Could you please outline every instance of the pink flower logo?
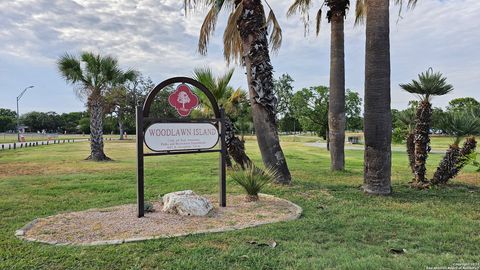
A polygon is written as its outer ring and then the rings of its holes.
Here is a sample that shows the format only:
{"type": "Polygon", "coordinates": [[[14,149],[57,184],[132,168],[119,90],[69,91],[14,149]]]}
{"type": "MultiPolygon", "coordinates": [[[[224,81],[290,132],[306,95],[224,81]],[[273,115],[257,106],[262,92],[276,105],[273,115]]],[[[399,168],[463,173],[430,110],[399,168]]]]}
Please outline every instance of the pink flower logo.
{"type": "Polygon", "coordinates": [[[193,109],[198,106],[199,100],[197,96],[191,91],[190,87],[185,84],[180,84],[175,91],[170,94],[168,100],[170,105],[176,109],[180,116],[184,117],[188,116],[193,109]]]}

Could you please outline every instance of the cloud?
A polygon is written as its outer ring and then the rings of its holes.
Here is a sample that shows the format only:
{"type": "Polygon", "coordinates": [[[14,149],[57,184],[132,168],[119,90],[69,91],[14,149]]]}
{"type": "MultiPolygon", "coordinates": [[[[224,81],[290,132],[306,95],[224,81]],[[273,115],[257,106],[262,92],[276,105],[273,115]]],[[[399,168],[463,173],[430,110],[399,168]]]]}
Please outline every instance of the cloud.
{"type": "MultiPolygon", "coordinates": [[[[0,62],[14,61],[23,69],[28,69],[31,64],[37,66],[35,72],[44,73],[53,78],[56,73],[55,60],[65,52],[74,53],[86,50],[117,56],[123,66],[135,68],[150,76],[157,82],[170,76],[191,75],[194,67],[209,65],[218,73],[226,71],[222,50],[222,35],[227,19],[226,12],[220,16],[217,30],[211,40],[208,56],[200,56],[196,51],[199,29],[207,10],[201,9],[184,16],[183,1],[173,0],[149,0],[129,1],[81,0],[73,1],[51,0],[0,1],[0,62]]],[[[480,2],[473,0],[422,0],[415,9],[402,14],[403,19],[397,20],[398,7],[391,6],[392,107],[404,108],[409,100],[415,98],[400,90],[397,84],[409,81],[430,66],[444,73],[456,89],[453,94],[434,100],[434,106],[444,106],[454,96],[472,96],[480,99],[476,86],[480,84],[477,68],[480,64],[478,48],[480,37],[477,33],[480,26],[480,2]]],[[[283,29],[284,41],[280,52],[272,57],[276,77],[288,72],[296,80],[295,87],[300,88],[319,84],[328,85],[329,77],[329,54],[330,26],[324,19],[320,36],[316,38],[313,27],[305,37],[303,24],[298,17],[286,18],[286,11],[291,1],[271,0],[270,2],[283,29]]],[[[364,26],[353,26],[353,6],[345,23],[346,61],[346,86],[363,93],[365,40],[364,26]]],[[[233,85],[246,87],[246,79],[242,68],[238,67],[233,79],[233,85]]],[[[26,70],[1,68],[0,79],[5,80],[19,76],[15,74],[26,70]]],[[[0,85],[0,100],[5,97],[7,89],[0,85]]],[[[8,81],[5,85],[21,88],[16,82],[8,81]]],[[[57,86],[52,92],[66,92],[57,86]]],[[[53,85],[63,85],[59,77],[53,85]]],[[[317,10],[312,9],[311,19],[317,10]]]]}

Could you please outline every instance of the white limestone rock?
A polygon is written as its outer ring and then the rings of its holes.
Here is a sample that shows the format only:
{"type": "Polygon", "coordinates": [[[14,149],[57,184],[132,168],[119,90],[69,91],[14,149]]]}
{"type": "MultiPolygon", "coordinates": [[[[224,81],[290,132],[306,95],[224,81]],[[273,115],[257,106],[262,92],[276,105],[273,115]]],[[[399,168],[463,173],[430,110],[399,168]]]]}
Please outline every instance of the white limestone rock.
{"type": "Polygon", "coordinates": [[[196,194],[191,190],[184,190],[186,191],[181,191],[169,193],[163,196],[162,200],[163,202],[163,211],[169,213],[176,214],[184,216],[206,216],[213,208],[212,204],[207,199],[196,194]]]}

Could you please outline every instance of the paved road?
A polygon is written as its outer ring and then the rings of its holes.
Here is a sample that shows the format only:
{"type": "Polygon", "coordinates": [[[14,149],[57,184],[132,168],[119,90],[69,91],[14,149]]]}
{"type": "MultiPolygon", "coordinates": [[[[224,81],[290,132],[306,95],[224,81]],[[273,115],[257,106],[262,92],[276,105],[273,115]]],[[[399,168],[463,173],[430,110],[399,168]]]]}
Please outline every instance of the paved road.
{"type": "MultiPolygon", "coordinates": [[[[364,146],[362,145],[355,145],[345,143],[345,149],[348,150],[364,150],[364,146]]],[[[327,144],[323,142],[317,142],[313,143],[305,143],[306,146],[309,146],[323,148],[327,149],[327,144]]],[[[406,148],[404,147],[392,147],[392,151],[397,152],[406,152],[406,148]]],[[[431,150],[430,153],[439,154],[443,154],[447,151],[445,150],[431,150]]]]}
{"type": "Polygon", "coordinates": [[[0,150],[7,150],[12,149],[14,148],[14,144],[17,149],[19,148],[32,147],[36,146],[38,143],[38,146],[44,145],[63,144],[63,143],[82,142],[88,141],[88,139],[84,139],[66,140],[60,139],[62,140],[55,140],[54,144],[54,140],[46,141],[25,142],[8,143],[0,144],[0,150]]]}

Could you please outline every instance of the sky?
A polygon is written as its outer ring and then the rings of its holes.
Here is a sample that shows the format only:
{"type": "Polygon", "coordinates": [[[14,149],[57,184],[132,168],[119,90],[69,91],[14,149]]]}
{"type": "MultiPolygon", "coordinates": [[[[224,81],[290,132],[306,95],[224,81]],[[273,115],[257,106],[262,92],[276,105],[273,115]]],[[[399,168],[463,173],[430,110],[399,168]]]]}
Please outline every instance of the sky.
{"type": "MultiPolygon", "coordinates": [[[[225,12],[220,16],[216,31],[210,42],[207,56],[200,56],[196,50],[200,26],[207,10],[199,9],[185,16],[181,0],[111,0],[18,0],[14,1],[0,0],[0,108],[16,109],[16,98],[25,87],[33,85],[20,101],[20,114],[32,111],[54,111],[59,113],[85,110],[84,102],[75,95],[72,85],[67,84],[57,71],[56,60],[65,53],[78,54],[84,50],[117,57],[122,68],[133,68],[152,78],[156,84],[172,76],[192,76],[193,68],[209,66],[219,75],[231,68],[236,68],[231,86],[247,88],[244,67],[232,65],[228,67],[223,59],[222,36],[227,18],[225,12]]],[[[414,96],[401,90],[398,85],[409,81],[430,67],[443,73],[455,89],[451,94],[433,99],[434,107],[445,107],[452,98],[469,96],[480,100],[480,92],[477,88],[480,84],[480,0],[420,0],[415,9],[405,11],[398,17],[398,8],[391,3],[391,73],[392,108],[403,109],[414,96]]],[[[329,54],[330,30],[327,21],[323,20],[320,36],[316,37],[313,23],[309,33],[305,35],[303,23],[299,17],[285,18],[286,10],[292,1],[278,0],[269,0],[283,30],[283,42],[279,53],[271,55],[276,78],[287,72],[294,80],[294,90],[317,85],[329,85],[329,54]]],[[[358,91],[363,98],[365,39],[365,25],[354,25],[354,6],[347,16],[345,27],[346,88],[358,91]]],[[[311,11],[311,18],[315,17],[317,5],[311,11]]]]}

